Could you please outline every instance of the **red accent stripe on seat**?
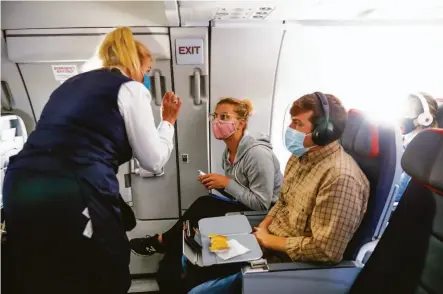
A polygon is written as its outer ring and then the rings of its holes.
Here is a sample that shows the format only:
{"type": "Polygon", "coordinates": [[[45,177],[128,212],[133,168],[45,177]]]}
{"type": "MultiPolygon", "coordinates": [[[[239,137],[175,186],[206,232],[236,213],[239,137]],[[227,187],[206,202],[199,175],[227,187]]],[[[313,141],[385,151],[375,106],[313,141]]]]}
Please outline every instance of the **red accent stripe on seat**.
{"type": "Polygon", "coordinates": [[[430,130],[430,131],[443,135],[443,128],[432,128],[428,130],[430,130]]]}
{"type": "Polygon", "coordinates": [[[422,185],[426,188],[440,195],[441,196],[443,196],[443,191],[441,191],[434,187],[424,183],[421,181],[415,178],[413,178],[413,180],[420,184],[421,185],[422,185]]]}

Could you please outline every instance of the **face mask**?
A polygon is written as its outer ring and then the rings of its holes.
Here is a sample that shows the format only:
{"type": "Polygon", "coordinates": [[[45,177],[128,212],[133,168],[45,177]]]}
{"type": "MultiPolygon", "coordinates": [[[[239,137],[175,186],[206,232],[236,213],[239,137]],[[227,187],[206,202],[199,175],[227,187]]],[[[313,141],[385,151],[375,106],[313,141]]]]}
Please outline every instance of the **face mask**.
{"type": "Polygon", "coordinates": [[[416,128],[416,126],[414,122],[415,119],[409,118],[403,118],[401,122],[401,130],[403,135],[407,134],[415,130],[416,128]]]}
{"type": "Polygon", "coordinates": [[[306,148],[308,147],[304,147],[304,141],[307,134],[304,133],[288,127],[285,133],[285,145],[288,150],[289,151],[294,155],[297,157],[300,157],[310,149],[313,147],[306,148]]]}
{"type": "Polygon", "coordinates": [[[222,140],[228,138],[234,134],[236,130],[236,129],[235,125],[233,121],[221,121],[217,119],[215,119],[212,123],[212,128],[214,135],[218,140],[222,140]]]}
{"type": "Polygon", "coordinates": [[[143,82],[144,86],[148,89],[149,92],[151,89],[151,83],[150,76],[148,74],[144,74],[144,76],[143,82]]]}

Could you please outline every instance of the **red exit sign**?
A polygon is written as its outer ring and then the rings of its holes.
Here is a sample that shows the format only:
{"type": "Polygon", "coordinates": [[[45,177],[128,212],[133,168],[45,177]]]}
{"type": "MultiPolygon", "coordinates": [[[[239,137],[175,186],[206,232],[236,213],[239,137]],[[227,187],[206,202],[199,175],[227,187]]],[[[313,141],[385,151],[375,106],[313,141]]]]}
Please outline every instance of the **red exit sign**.
{"type": "Polygon", "coordinates": [[[201,65],[205,63],[205,59],[204,40],[196,38],[194,39],[175,39],[176,51],[176,58],[177,64],[182,65],[201,65]]]}
{"type": "Polygon", "coordinates": [[[199,52],[201,48],[201,46],[178,46],[179,54],[199,54],[199,52]]]}

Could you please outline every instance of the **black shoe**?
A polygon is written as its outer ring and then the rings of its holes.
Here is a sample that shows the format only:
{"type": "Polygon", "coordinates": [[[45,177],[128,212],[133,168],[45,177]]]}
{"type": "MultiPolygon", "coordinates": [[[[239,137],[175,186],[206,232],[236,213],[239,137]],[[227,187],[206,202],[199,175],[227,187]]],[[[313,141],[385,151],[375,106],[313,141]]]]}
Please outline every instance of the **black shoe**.
{"type": "Polygon", "coordinates": [[[158,241],[158,236],[157,234],[153,236],[148,235],[144,238],[137,238],[131,239],[129,243],[130,243],[131,251],[135,254],[141,256],[150,256],[156,253],[164,253],[164,248],[162,244],[158,241]]]}

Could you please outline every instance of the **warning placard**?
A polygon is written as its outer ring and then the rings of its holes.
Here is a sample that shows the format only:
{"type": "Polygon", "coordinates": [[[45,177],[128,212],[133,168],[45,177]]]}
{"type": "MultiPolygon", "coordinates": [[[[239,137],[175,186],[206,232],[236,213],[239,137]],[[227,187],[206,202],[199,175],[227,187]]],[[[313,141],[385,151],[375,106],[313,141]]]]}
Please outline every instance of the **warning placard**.
{"type": "Polygon", "coordinates": [[[54,73],[55,80],[62,82],[63,82],[72,77],[78,74],[77,66],[75,65],[52,65],[53,75],[54,73]]]}

